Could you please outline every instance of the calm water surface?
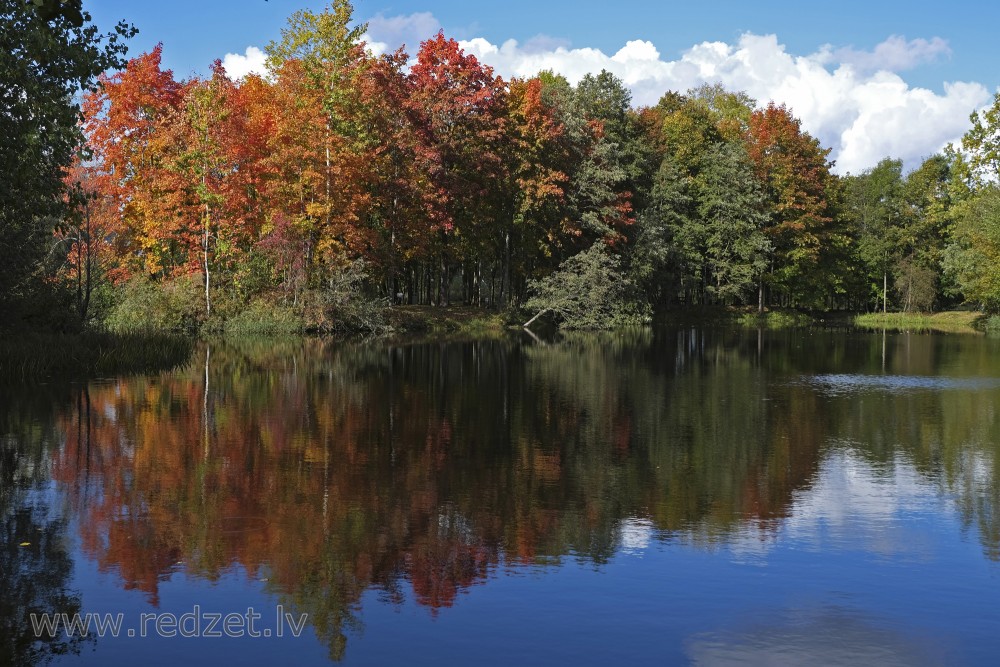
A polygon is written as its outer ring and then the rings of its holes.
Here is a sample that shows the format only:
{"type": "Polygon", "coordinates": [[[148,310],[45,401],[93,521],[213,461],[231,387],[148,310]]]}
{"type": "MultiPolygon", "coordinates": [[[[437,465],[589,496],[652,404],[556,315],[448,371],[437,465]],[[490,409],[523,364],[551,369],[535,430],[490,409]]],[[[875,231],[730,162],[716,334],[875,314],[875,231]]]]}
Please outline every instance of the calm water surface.
{"type": "Polygon", "coordinates": [[[804,331],[780,333],[658,330],[540,342],[519,338],[457,343],[216,342],[203,346],[185,369],[154,376],[0,390],[0,663],[79,665],[269,664],[420,665],[598,664],[791,665],[995,665],[1000,642],[1000,341],[980,337],[804,331]],[[35,640],[30,614],[122,614],[119,636],[35,640]],[[240,615],[242,638],[202,637],[213,614],[240,615]]]}

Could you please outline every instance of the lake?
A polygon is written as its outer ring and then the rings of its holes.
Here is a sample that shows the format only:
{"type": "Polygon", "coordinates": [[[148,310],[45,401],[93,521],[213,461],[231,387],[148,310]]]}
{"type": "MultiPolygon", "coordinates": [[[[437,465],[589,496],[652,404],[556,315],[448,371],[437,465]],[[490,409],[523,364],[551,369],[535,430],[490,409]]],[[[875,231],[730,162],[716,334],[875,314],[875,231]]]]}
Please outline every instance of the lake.
{"type": "Polygon", "coordinates": [[[570,335],[546,342],[525,336],[458,342],[216,341],[202,344],[185,368],[152,376],[0,389],[0,661],[21,665],[247,664],[356,665],[658,664],[729,665],[994,665],[1000,645],[1000,340],[976,336],[809,330],[640,329],[611,335],[570,335]],[[86,638],[43,623],[74,620],[91,622],[86,638]]]}

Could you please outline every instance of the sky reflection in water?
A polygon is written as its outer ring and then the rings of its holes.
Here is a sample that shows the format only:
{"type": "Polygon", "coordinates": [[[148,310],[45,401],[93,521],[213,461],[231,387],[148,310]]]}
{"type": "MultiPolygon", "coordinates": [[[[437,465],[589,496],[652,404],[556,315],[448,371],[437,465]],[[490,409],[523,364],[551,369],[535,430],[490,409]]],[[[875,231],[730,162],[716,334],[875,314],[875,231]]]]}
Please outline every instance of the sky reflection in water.
{"type": "Polygon", "coordinates": [[[3,562],[2,650],[22,665],[68,650],[57,664],[113,664],[229,661],[360,664],[599,664],[628,659],[643,664],[991,664],[997,648],[1000,541],[998,344],[985,338],[687,330],[568,337],[548,345],[514,339],[458,343],[216,342],[198,352],[188,368],[164,375],[9,392],[1,402],[3,562]],[[195,605],[224,612],[282,607],[309,615],[308,631],[300,639],[103,638],[77,645],[25,648],[25,614],[28,609],[184,613],[195,605]]]}

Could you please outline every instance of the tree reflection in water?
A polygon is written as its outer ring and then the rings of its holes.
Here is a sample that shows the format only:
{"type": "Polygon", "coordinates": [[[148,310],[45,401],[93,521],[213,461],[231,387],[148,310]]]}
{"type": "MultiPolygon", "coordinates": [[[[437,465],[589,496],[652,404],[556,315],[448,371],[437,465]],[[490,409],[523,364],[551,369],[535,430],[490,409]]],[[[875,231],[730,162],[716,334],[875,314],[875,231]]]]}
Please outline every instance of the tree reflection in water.
{"type": "MultiPolygon", "coordinates": [[[[911,387],[889,392],[877,384],[834,394],[807,379],[822,373],[882,373],[882,338],[833,334],[774,334],[639,330],[611,336],[573,336],[548,345],[510,339],[405,345],[308,340],[210,343],[184,372],[94,384],[54,419],[64,444],[52,453],[51,470],[79,520],[83,553],[157,604],[159,582],[176,570],[212,580],[237,567],[266,582],[270,592],[308,618],[335,658],[342,656],[348,632],[359,627],[358,604],[365,590],[376,588],[391,602],[412,598],[433,610],[453,605],[461,591],[488,578],[495,569],[581,558],[600,563],[655,538],[710,547],[772,539],[778,530],[801,528],[805,503],[829,503],[829,456],[848,447],[852,463],[878,470],[901,460],[939,492],[955,493],[968,526],[975,526],[989,558],[998,558],[997,423],[989,391],[911,387]]],[[[939,337],[895,338],[886,352],[887,373],[985,376],[998,364],[985,346],[962,347],[939,337]]]]}
{"type": "MultiPolygon", "coordinates": [[[[45,663],[54,656],[77,653],[88,640],[61,634],[36,636],[31,620],[32,614],[63,613],[73,615],[81,610],[81,597],[67,587],[73,567],[66,535],[66,521],[48,488],[52,451],[58,447],[51,419],[39,421],[25,416],[50,411],[52,405],[43,399],[32,405],[21,403],[24,413],[11,408],[0,415],[0,664],[25,666],[45,663]]],[[[11,395],[1,392],[0,405],[17,406],[11,395]]]]}

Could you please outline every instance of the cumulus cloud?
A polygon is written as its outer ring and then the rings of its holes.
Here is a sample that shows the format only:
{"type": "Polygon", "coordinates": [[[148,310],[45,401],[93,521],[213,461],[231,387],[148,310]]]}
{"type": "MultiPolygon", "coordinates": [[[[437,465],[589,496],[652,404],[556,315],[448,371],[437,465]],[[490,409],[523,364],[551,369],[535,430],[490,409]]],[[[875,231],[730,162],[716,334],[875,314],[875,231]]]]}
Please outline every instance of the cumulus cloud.
{"type": "Polygon", "coordinates": [[[575,83],[586,74],[606,69],[620,77],[631,90],[635,104],[652,105],[668,90],[684,91],[705,83],[720,83],[731,90],[743,90],[761,102],[785,103],[802,121],[804,128],[831,149],[838,173],[857,172],[875,165],[884,156],[900,157],[910,167],[962,136],[968,127],[968,114],[990,101],[989,91],[979,83],[945,82],[942,93],[911,86],[893,70],[905,69],[948,53],[947,44],[941,39],[907,41],[893,36],[869,52],[824,48],[816,53],[802,56],[789,53],[775,35],[743,34],[736,43],[706,42],[692,46],[675,60],[664,59],[652,42],[640,40],[629,41],[612,56],[594,48],[570,48],[561,45],[548,50],[524,49],[513,39],[498,46],[482,38],[461,41],[462,47],[507,76],[529,77],[546,68],[559,72],[575,83]]]}
{"type": "Polygon", "coordinates": [[[412,14],[387,17],[381,12],[367,21],[367,29],[365,40],[373,52],[380,53],[394,50],[402,45],[411,54],[418,50],[421,42],[435,35],[443,27],[431,12],[419,12],[412,14]]]}
{"type": "MultiPolygon", "coordinates": [[[[968,128],[968,114],[990,102],[991,94],[982,84],[971,82],[945,82],[940,92],[909,85],[898,73],[951,54],[948,44],[940,38],[910,40],[893,35],[870,51],[824,46],[815,53],[803,55],[790,54],[775,35],[744,34],[735,43],[705,42],[693,46],[674,59],[665,58],[651,41],[632,39],[611,55],[594,48],[572,48],[569,42],[540,34],[522,44],[512,39],[497,45],[482,37],[459,41],[463,49],[489,64],[501,75],[527,77],[550,68],[576,84],[585,74],[607,70],[619,76],[631,90],[635,105],[653,105],[668,90],[682,91],[707,83],[720,83],[731,90],[743,90],[763,104],[769,101],[786,104],[802,122],[804,128],[831,149],[838,173],[855,173],[870,167],[886,156],[902,158],[908,169],[962,136],[968,128]]],[[[404,44],[412,56],[421,42],[441,30],[441,24],[429,11],[402,16],[377,15],[369,20],[365,40],[373,54],[386,53],[404,44]]],[[[264,54],[254,46],[243,55],[227,54],[223,62],[232,78],[263,70],[264,54]]]]}
{"type": "Polygon", "coordinates": [[[259,74],[263,75],[266,71],[265,63],[266,57],[262,50],[255,46],[248,46],[244,54],[228,53],[223,57],[222,62],[228,76],[234,80],[238,80],[251,73],[259,74]]]}
{"type": "Polygon", "coordinates": [[[834,49],[831,45],[825,45],[816,56],[822,61],[851,65],[862,71],[904,71],[936,60],[943,56],[951,56],[951,50],[947,42],[939,37],[935,37],[929,40],[922,39],[906,40],[903,36],[893,35],[875,47],[873,51],[856,50],[851,47],[834,49]]]}

